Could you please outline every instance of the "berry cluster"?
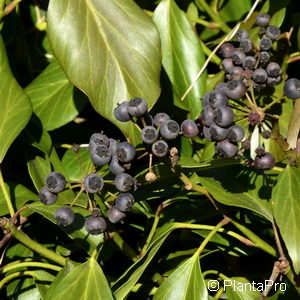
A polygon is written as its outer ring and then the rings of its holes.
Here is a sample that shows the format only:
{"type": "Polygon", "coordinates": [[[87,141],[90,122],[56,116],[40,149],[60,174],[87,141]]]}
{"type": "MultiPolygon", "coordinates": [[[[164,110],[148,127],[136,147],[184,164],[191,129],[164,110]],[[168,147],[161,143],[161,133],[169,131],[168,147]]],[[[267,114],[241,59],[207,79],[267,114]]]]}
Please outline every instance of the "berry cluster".
{"type": "Polygon", "coordinates": [[[254,42],[249,39],[249,32],[245,30],[239,30],[236,35],[236,38],[239,46],[237,47],[230,43],[224,43],[221,47],[220,52],[224,59],[222,62],[221,66],[226,73],[226,79],[231,80],[241,80],[247,89],[251,85],[255,90],[259,91],[263,90],[266,86],[276,86],[281,80],[281,69],[278,63],[270,61],[271,56],[269,52],[271,49],[274,41],[279,37],[280,33],[279,27],[273,26],[269,26],[270,16],[266,14],[259,14],[256,18],[256,23],[259,27],[259,33],[261,36],[258,47],[255,48],[254,42]]]}
{"type": "Polygon", "coordinates": [[[141,119],[143,127],[141,133],[141,139],[146,145],[151,146],[151,153],[158,157],[165,157],[169,152],[169,144],[165,141],[176,139],[180,133],[186,137],[193,138],[199,134],[199,130],[197,124],[192,120],[188,119],[182,122],[181,127],[176,121],[171,119],[170,116],[165,113],[157,113],[153,118],[148,112],[147,102],[142,98],[135,98],[129,101],[125,101],[118,105],[114,111],[115,118],[123,123],[131,120],[135,117],[141,119]]]}
{"type": "MultiPolygon", "coordinates": [[[[236,40],[231,43],[224,43],[220,48],[220,53],[223,58],[221,65],[221,69],[225,71],[226,82],[220,83],[216,86],[214,90],[206,93],[202,99],[203,109],[199,118],[203,127],[202,136],[209,141],[216,141],[215,150],[219,157],[234,157],[238,152],[238,147],[237,142],[243,141],[245,137],[244,129],[234,123],[235,116],[231,107],[237,108],[235,104],[239,105],[243,103],[242,99],[246,97],[249,100],[248,90],[254,96],[254,91],[259,92],[267,87],[272,87],[278,84],[281,80],[281,69],[278,63],[270,61],[271,56],[270,51],[274,41],[280,36],[280,30],[277,26],[269,26],[270,16],[266,14],[259,14],[256,18],[256,23],[259,27],[260,42],[255,47],[255,42],[250,39],[248,30],[239,30],[235,36],[236,40]]],[[[274,165],[274,156],[268,152],[256,157],[253,165],[259,169],[271,169],[274,165]],[[262,157],[271,157],[269,164],[261,164],[257,163],[262,157]]],[[[249,124],[253,126],[260,123],[264,117],[264,112],[255,106],[256,110],[249,112],[248,117],[249,124]]],[[[291,84],[295,84],[294,80],[291,84]]]]}
{"type": "MultiPolygon", "coordinates": [[[[94,165],[94,171],[96,171],[97,167],[109,164],[109,171],[115,175],[114,181],[114,186],[120,193],[116,198],[115,205],[109,208],[107,215],[107,219],[112,223],[116,223],[122,221],[125,217],[125,213],[129,211],[133,206],[134,202],[134,196],[129,192],[137,188],[137,180],[124,171],[130,168],[130,164],[136,155],[136,150],[134,146],[127,142],[119,142],[113,139],[109,138],[103,133],[95,133],[90,138],[88,146],[91,160],[94,165]]],[[[57,199],[57,194],[65,189],[67,181],[63,175],[57,172],[52,172],[45,179],[46,184],[41,190],[39,194],[42,203],[46,205],[54,204],[57,199]]],[[[104,187],[104,178],[99,174],[93,172],[88,174],[81,180],[80,184],[82,191],[86,191],[89,196],[101,192],[104,187]]],[[[100,233],[106,230],[107,224],[99,209],[91,207],[92,211],[91,216],[86,219],[84,226],[88,233],[95,235],[100,233]]],[[[55,216],[58,225],[63,226],[67,226],[73,223],[74,219],[74,213],[70,207],[61,207],[56,211],[55,216]]]]}

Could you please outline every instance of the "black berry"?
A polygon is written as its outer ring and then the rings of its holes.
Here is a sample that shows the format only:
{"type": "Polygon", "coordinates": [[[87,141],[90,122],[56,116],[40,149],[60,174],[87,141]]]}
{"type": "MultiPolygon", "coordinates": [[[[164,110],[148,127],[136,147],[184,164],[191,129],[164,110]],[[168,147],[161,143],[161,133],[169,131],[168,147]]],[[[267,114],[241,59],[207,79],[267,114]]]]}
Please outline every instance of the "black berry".
{"type": "Polygon", "coordinates": [[[107,226],[105,221],[104,218],[97,216],[98,217],[91,216],[87,218],[85,222],[84,227],[87,232],[92,235],[97,235],[105,231],[107,226]]]}
{"type": "Polygon", "coordinates": [[[254,70],[252,77],[253,80],[257,83],[262,84],[260,83],[265,83],[267,81],[268,75],[265,69],[261,68],[257,68],[259,69],[254,70]]]}
{"type": "Polygon", "coordinates": [[[135,98],[131,100],[130,99],[128,106],[128,114],[134,117],[140,117],[146,114],[148,107],[147,102],[142,98],[135,98]]]}
{"type": "Polygon", "coordinates": [[[265,51],[270,49],[272,46],[272,40],[269,38],[265,37],[261,39],[260,44],[260,49],[265,51]]]}
{"type": "Polygon", "coordinates": [[[218,108],[217,108],[215,112],[215,118],[214,120],[217,125],[222,127],[226,127],[233,123],[234,118],[234,114],[233,111],[230,107],[226,106],[222,106],[218,108]]]}
{"type": "Polygon", "coordinates": [[[90,157],[92,161],[95,165],[101,166],[106,164],[110,162],[111,158],[111,153],[108,148],[108,147],[103,144],[91,148],[90,151],[90,157]]]}
{"type": "Polygon", "coordinates": [[[132,194],[128,193],[121,193],[121,195],[120,193],[116,199],[116,201],[115,205],[118,210],[122,212],[125,212],[130,211],[134,204],[134,198],[132,194]]]}
{"type": "Polygon", "coordinates": [[[151,149],[153,154],[158,157],[163,157],[167,155],[169,150],[168,144],[164,141],[162,140],[156,141],[158,142],[153,143],[151,149]]]}
{"type": "Polygon", "coordinates": [[[238,146],[232,143],[227,139],[224,140],[216,143],[215,148],[216,154],[217,152],[218,157],[224,158],[228,158],[233,157],[235,156],[238,150],[238,146]]]}
{"type": "Polygon", "coordinates": [[[39,197],[42,203],[46,205],[50,205],[55,203],[57,200],[57,194],[55,194],[49,191],[47,187],[48,186],[44,186],[40,191],[39,193],[39,197]]]}
{"type": "Polygon", "coordinates": [[[285,82],[284,89],[284,95],[289,98],[292,99],[296,99],[300,98],[300,80],[295,78],[290,78],[285,82]]]}
{"type": "Polygon", "coordinates": [[[110,222],[114,224],[119,222],[123,220],[124,219],[126,215],[122,212],[119,210],[118,209],[116,206],[112,206],[112,208],[111,206],[108,212],[107,218],[108,218],[110,222]]]}
{"type": "Polygon", "coordinates": [[[46,178],[45,182],[46,182],[47,189],[53,193],[58,193],[64,190],[66,183],[65,177],[60,173],[56,172],[51,172],[46,178]]]}
{"type": "Polygon", "coordinates": [[[277,39],[280,34],[280,28],[276,26],[268,26],[266,30],[266,33],[267,37],[268,37],[273,40],[277,39]]]}
{"type": "Polygon", "coordinates": [[[112,158],[110,162],[109,169],[112,173],[116,175],[121,173],[125,172],[125,169],[119,164],[118,159],[116,156],[112,156],[112,158]]]}
{"type": "Polygon", "coordinates": [[[103,177],[97,174],[88,174],[88,175],[84,177],[83,183],[83,187],[84,187],[86,191],[92,194],[97,193],[101,191],[104,185],[104,182],[103,177]]]}
{"type": "Polygon", "coordinates": [[[235,100],[239,99],[245,96],[246,90],[245,84],[241,81],[239,80],[232,80],[227,83],[227,87],[226,94],[228,98],[235,100]]]}
{"type": "Polygon", "coordinates": [[[117,120],[122,122],[126,122],[130,120],[131,118],[131,117],[128,112],[128,108],[129,102],[127,101],[125,101],[120,104],[114,109],[114,115],[117,120]]]}
{"type": "Polygon", "coordinates": [[[117,174],[114,180],[115,187],[120,191],[123,192],[127,192],[132,189],[134,188],[134,180],[129,174],[125,173],[119,173],[121,174],[117,174]]]}
{"type": "Polygon", "coordinates": [[[181,131],[184,136],[190,138],[192,138],[198,135],[199,134],[199,130],[196,124],[193,120],[187,119],[188,120],[184,120],[181,124],[181,131]]]}
{"type": "Polygon", "coordinates": [[[262,13],[256,16],[256,24],[259,26],[265,27],[269,24],[270,18],[270,16],[269,15],[265,13],[262,13]]]}
{"type": "Polygon", "coordinates": [[[174,139],[178,136],[180,129],[180,128],[177,122],[173,120],[168,120],[161,125],[160,130],[161,135],[166,139],[171,140],[169,139],[174,139]]]}
{"type": "Polygon", "coordinates": [[[237,125],[234,125],[230,127],[228,131],[228,140],[231,142],[241,142],[245,135],[244,129],[241,127],[237,125]]]}
{"type": "Polygon", "coordinates": [[[61,207],[59,208],[58,208],[55,214],[55,218],[57,222],[57,224],[64,227],[69,225],[73,223],[75,217],[74,213],[71,208],[67,207],[61,207]]]}
{"type": "Polygon", "coordinates": [[[255,158],[254,163],[254,167],[261,170],[267,170],[272,169],[275,165],[275,159],[273,155],[271,153],[267,152],[265,154],[261,155],[257,155],[255,158]]]}
{"type": "Polygon", "coordinates": [[[116,154],[118,158],[121,162],[126,163],[131,162],[135,156],[136,152],[135,147],[131,144],[127,142],[121,142],[123,143],[119,143],[117,146],[116,154]]]}
{"type": "Polygon", "coordinates": [[[153,144],[158,138],[158,132],[156,128],[152,126],[148,126],[144,127],[141,133],[142,140],[147,144],[153,144]]]}
{"type": "Polygon", "coordinates": [[[164,113],[157,113],[154,117],[154,124],[156,127],[160,127],[163,123],[169,120],[170,120],[170,116],[168,114],[164,113]]]}

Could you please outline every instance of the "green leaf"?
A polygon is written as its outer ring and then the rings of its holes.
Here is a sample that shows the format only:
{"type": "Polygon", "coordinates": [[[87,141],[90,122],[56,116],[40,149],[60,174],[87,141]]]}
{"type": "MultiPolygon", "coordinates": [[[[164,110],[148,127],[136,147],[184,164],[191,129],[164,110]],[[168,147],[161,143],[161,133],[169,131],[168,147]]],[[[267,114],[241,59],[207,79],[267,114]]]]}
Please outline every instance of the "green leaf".
{"type": "Polygon", "coordinates": [[[55,299],[60,300],[73,300],[75,296],[77,300],[78,299],[85,300],[95,299],[99,300],[103,299],[106,300],[113,299],[113,297],[107,281],[103,272],[101,268],[97,262],[94,258],[90,258],[89,260],[82,264],[76,267],[62,278],[61,277],[59,282],[55,282],[55,287],[53,290],[50,285],[49,290],[46,295],[45,300],[50,300],[55,299]]]}
{"type": "Polygon", "coordinates": [[[156,24],[160,34],[162,46],[162,62],[170,80],[174,91],[175,105],[189,111],[193,120],[199,116],[202,106],[199,100],[201,96],[205,94],[207,74],[203,73],[188,95],[183,101],[180,99],[190,85],[195,79],[205,60],[204,55],[196,34],[186,17],[185,13],[181,11],[173,0],[163,0],[156,8],[153,19],[156,24]]]}
{"type": "Polygon", "coordinates": [[[210,176],[206,174],[198,177],[200,182],[213,196],[216,200],[224,204],[244,208],[249,209],[263,216],[270,221],[273,219],[271,205],[268,201],[271,197],[270,193],[271,187],[274,183],[270,178],[268,183],[265,175],[259,175],[246,168],[238,167],[232,167],[230,168],[225,168],[219,169],[210,176]],[[253,178],[250,181],[249,178],[253,178]]]}
{"type": "Polygon", "coordinates": [[[30,102],[28,98],[13,76],[9,66],[5,48],[3,41],[0,35],[0,70],[1,78],[0,93],[1,97],[0,104],[0,118],[1,122],[0,129],[0,138],[1,142],[0,153],[0,163],[1,163],[8,149],[12,143],[26,125],[30,118],[32,112],[32,108],[30,102]]]}
{"type": "Polygon", "coordinates": [[[118,279],[113,285],[112,288],[114,295],[116,299],[123,299],[129,294],[131,290],[138,281],[141,276],[165,240],[172,231],[177,228],[176,224],[169,223],[162,226],[161,228],[157,229],[155,234],[147,250],[143,256],[135,263],[128,268],[118,279]]]}
{"type": "Polygon", "coordinates": [[[226,23],[230,21],[240,21],[243,16],[244,15],[250,11],[252,4],[253,3],[249,0],[239,1],[241,0],[229,0],[220,11],[219,14],[221,19],[226,23]]]}
{"type": "Polygon", "coordinates": [[[115,120],[113,111],[117,104],[134,97],[144,97],[147,101],[150,108],[154,105],[160,93],[159,80],[161,63],[158,33],[150,17],[145,14],[133,0],[113,0],[109,1],[103,0],[80,0],[76,1],[70,0],[52,0],[49,5],[48,14],[48,32],[51,45],[58,60],[70,81],[87,95],[96,111],[101,115],[114,123],[136,144],[141,140],[137,127],[131,122],[123,123],[115,120]]]}
{"type": "Polygon", "coordinates": [[[208,294],[202,273],[200,268],[199,259],[199,255],[196,253],[189,259],[183,263],[165,280],[163,282],[158,289],[155,294],[153,299],[176,300],[180,300],[187,299],[185,300],[196,299],[208,299],[208,294]]]}
{"type": "Polygon", "coordinates": [[[64,155],[62,159],[62,163],[68,175],[69,180],[80,180],[91,170],[92,164],[90,157],[90,155],[88,149],[82,148],[77,152],[76,152],[70,149],[67,150],[64,155]]]}
{"type": "MultiPolygon", "coordinates": [[[[75,214],[75,219],[73,223],[69,226],[65,227],[60,227],[65,233],[78,243],[81,248],[91,255],[96,248],[103,240],[103,234],[98,235],[96,236],[88,234],[84,228],[84,222],[86,217],[90,215],[90,211],[81,207],[73,206],[72,209],[75,214]]],[[[54,215],[57,209],[63,205],[56,204],[49,206],[39,203],[33,203],[28,205],[30,209],[42,215],[46,218],[52,222],[56,224],[57,223],[54,215]]]]}
{"type": "Polygon", "coordinates": [[[294,167],[288,165],[282,173],[278,177],[278,181],[273,190],[272,195],[272,202],[275,221],[279,228],[282,237],[284,241],[293,264],[294,269],[296,273],[300,273],[300,243],[299,245],[300,225],[299,219],[300,211],[300,201],[299,197],[300,185],[299,179],[300,177],[300,170],[294,167]]]}
{"type": "MultiPolygon", "coordinates": [[[[10,195],[12,203],[14,207],[14,208],[18,209],[23,206],[23,205],[29,201],[34,201],[38,200],[38,196],[30,190],[24,186],[23,185],[9,182],[7,182],[6,185],[10,195]]],[[[3,194],[2,190],[0,188],[0,216],[3,216],[9,213],[3,194]]]]}
{"type": "Polygon", "coordinates": [[[47,67],[36,79],[27,86],[25,90],[31,101],[34,113],[38,116],[46,130],[52,130],[62,126],[74,119],[83,108],[87,102],[85,95],[79,91],[70,83],[58,62],[56,60],[47,66],[47,67]]]}
{"type": "Polygon", "coordinates": [[[39,150],[31,149],[31,151],[26,151],[27,159],[27,166],[29,174],[37,191],[41,191],[40,190],[45,184],[45,179],[47,175],[51,172],[51,163],[48,155],[39,150]]]}

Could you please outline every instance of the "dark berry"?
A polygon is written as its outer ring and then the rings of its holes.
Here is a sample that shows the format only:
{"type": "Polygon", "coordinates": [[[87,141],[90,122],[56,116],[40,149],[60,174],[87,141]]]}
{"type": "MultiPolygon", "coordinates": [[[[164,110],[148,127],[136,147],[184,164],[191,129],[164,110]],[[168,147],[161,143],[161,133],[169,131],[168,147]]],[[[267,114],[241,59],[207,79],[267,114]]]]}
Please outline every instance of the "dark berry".
{"type": "Polygon", "coordinates": [[[256,16],[256,24],[259,26],[264,27],[268,26],[270,20],[270,16],[269,15],[265,13],[261,13],[256,16]]]}
{"type": "Polygon", "coordinates": [[[214,90],[216,92],[222,92],[224,95],[226,92],[227,84],[224,82],[218,84],[217,85],[214,90]]]}
{"type": "Polygon", "coordinates": [[[267,152],[263,155],[257,155],[255,158],[254,163],[254,167],[261,170],[267,170],[272,169],[275,165],[275,159],[273,155],[271,153],[267,152]]]}
{"type": "Polygon", "coordinates": [[[217,125],[222,127],[226,127],[232,124],[232,123],[234,119],[234,113],[232,109],[230,107],[226,106],[222,106],[218,108],[217,108],[215,112],[215,118],[214,120],[217,125]]]}
{"type": "Polygon", "coordinates": [[[241,80],[243,79],[244,69],[242,67],[236,66],[234,67],[233,67],[230,73],[230,80],[241,80]]]}
{"type": "Polygon", "coordinates": [[[143,116],[145,124],[148,126],[153,126],[154,124],[154,119],[152,115],[147,112],[145,112],[147,113],[143,116]]]}
{"type": "Polygon", "coordinates": [[[237,125],[234,125],[230,127],[228,131],[228,140],[231,142],[241,142],[245,135],[244,129],[241,127],[237,125]]]}
{"type": "Polygon", "coordinates": [[[128,193],[120,193],[116,199],[115,205],[118,210],[122,212],[126,212],[132,209],[132,208],[134,204],[134,198],[132,194],[128,193]]]}
{"type": "Polygon", "coordinates": [[[52,172],[47,176],[45,180],[48,190],[52,192],[53,193],[58,193],[64,190],[66,183],[65,177],[60,173],[56,172],[52,172]]]}
{"type": "Polygon", "coordinates": [[[122,122],[126,122],[130,120],[131,118],[131,117],[128,112],[128,108],[129,102],[127,101],[125,101],[120,104],[114,109],[114,115],[117,120],[122,122]]]}
{"type": "Polygon", "coordinates": [[[55,214],[55,218],[59,226],[63,226],[64,227],[69,225],[73,223],[75,217],[74,213],[71,208],[67,207],[61,207],[59,208],[58,208],[55,214]]]}
{"type": "Polygon", "coordinates": [[[107,226],[106,223],[106,222],[103,217],[97,217],[91,216],[87,218],[85,222],[84,227],[87,232],[92,235],[97,235],[105,231],[107,226]]]}
{"type": "Polygon", "coordinates": [[[148,107],[147,102],[142,98],[135,98],[131,100],[130,99],[128,106],[128,114],[134,117],[140,117],[146,114],[148,107]]]}
{"type": "Polygon", "coordinates": [[[228,98],[235,100],[239,99],[245,96],[246,90],[245,84],[241,81],[239,80],[232,80],[227,83],[227,87],[226,94],[228,98]]]}
{"type": "Polygon", "coordinates": [[[264,147],[260,146],[257,148],[256,147],[255,153],[260,156],[264,155],[266,152],[264,147]]]}
{"type": "Polygon", "coordinates": [[[270,59],[270,54],[266,51],[262,51],[261,53],[260,51],[258,58],[259,62],[263,63],[267,63],[270,59]]]}
{"type": "Polygon", "coordinates": [[[276,26],[268,26],[266,30],[266,33],[267,37],[268,37],[273,40],[277,39],[279,37],[280,33],[280,28],[276,26]]]}
{"type": "Polygon", "coordinates": [[[276,77],[268,77],[267,82],[268,85],[270,86],[274,86],[280,83],[281,79],[281,76],[280,75],[276,77]]]}
{"type": "Polygon", "coordinates": [[[252,80],[252,85],[255,90],[259,92],[266,88],[266,83],[256,83],[256,82],[252,80]]]}
{"type": "Polygon", "coordinates": [[[208,106],[204,108],[201,113],[200,118],[202,121],[203,125],[208,126],[210,126],[214,121],[214,109],[209,106],[208,106]]]}
{"type": "Polygon", "coordinates": [[[115,187],[120,191],[123,192],[127,192],[133,188],[134,186],[134,180],[129,174],[125,173],[119,173],[121,174],[117,174],[114,180],[115,187]]]}
{"type": "Polygon", "coordinates": [[[245,69],[243,73],[243,75],[244,79],[249,80],[247,79],[251,79],[253,74],[253,70],[249,69],[245,69]]]}
{"type": "Polygon", "coordinates": [[[120,161],[124,163],[127,163],[132,161],[135,156],[136,152],[135,147],[131,144],[127,142],[122,142],[117,145],[117,148],[116,153],[119,160],[120,161]]]}
{"type": "Polygon", "coordinates": [[[83,186],[87,192],[92,193],[92,194],[97,193],[101,191],[104,185],[104,182],[103,177],[97,174],[88,174],[88,175],[84,177],[83,184],[83,186]]]}
{"type": "Polygon", "coordinates": [[[169,120],[170,120],[170,116],[168,114],[164,113],[157,113],[154,117],[154,124],[156,127],[160,127],[163,123],[169,120]]]}
{"type": "Polygon", "coordinates": [[[221,63],[221,70],[222,68],[225,72],[229,73],[234,66],[232,58],[225,58],[221,63]]]}
{"type": "Polygon", "coordinates": [[[162,140],[156,141],[158,142],[153,143],[151,149],[153,154],[158,157],[163,157],[167,155],[169,150],[168,144],[164,141],[162,140]]]}
{"type": "Polygon", "coordinates": [[[54,204],[57,200],[57,194],[50,192],[46,185],[40,191],[39,193],[39,197],[42,203],[46,205],[49,205],[54,204]]]}
{"type": "Polygon", "coordinates": [[[109,139],[105,134],[101,133],[94,133],[90,138],[89,145],[89,149],[90,151],[96,147],[100,145],[106,145],[104,146],[108,147],[110,143],[109,139]]]}
{"type": "Polygon", "coordinates": [[[265,83],[267,81],[268,75],[265,69],[261,68],[257,68],[253,73],[252,78],[255,82],[261,84],[261,83],[265,83]]]}
{"type": "Polygon", "coordinates": [[[158,132],[156,128],[152,126],[147,126],[145,127],[144,127],[141,133],[141,137],[144,143],[149,144],[153,144],[158,138],[158,132]]]}
{"type": "Polygon", "coordinates": [[[267,65],[266,70],[269,76],[274,77],[276,77],[280,75],[281,73],[281,69],[278,63],[274,62],[271,62],[267,65]]]}
{"type": "Polygon", "coordinates": [[[95,165],[101,166],[106,164],[110,162],[111,158],[111,154],[108,148],[108,147],[103,144],[101,145],[99,145],[90,150],[90,157],[92,161],[95,165]]]}
{"type": "Polygon", "coordinates": [[[187,119],[188,120],[184,120],[181,124],[181,131],[184,136],[190,138],[192,138],[198,135],[199,134],[199,130],[196,124],[193,120],[187,119]]]}
{"type": "Polygon", "coordinates": [[[180,129],[180,128],[177,122],[173,120],[168,120],[161,125],[160,130],[161,135],[166,139],[171,140],[169,139],[174,139],[178,136],[180,129]]]}
{"type": "Polygon", "coordinates": [[[206,140],[212,142],[210,141],[214,141],[213,140],[211,132],[210,127],[204,126],[203,129],[203,135],[206,140]]]}
{"type": "Polygon", "coordinates": [[[252,51],[253,47],[253,44],[251,40],[249,39],[243,39],[240,43],[239,48],[240,46],[241,51],[245,52],[243,53],[247,53],[251,51],[252,51]]]}
{"type": "Polygon", "coordinates": [[[214,123],[210,126],[210,130],[211,134],[213,140],[218,141],[224,140],[228,135],[228,129],[221,127],[214,123]]]}
{"type": "Polygon", "coordinates": [[[217,91],[210,93],[210,97],[209,101],[212,108],[216,108],[220,106],[223,106],[227,104],[227,97],[224,93],[217,91]]]}
{"type": "Polygon", "coordinates": [[[246,54],[242,51],[238,49],[237,49],[233,52],[232,57],[232,59],[233,63],[237,65],[241,65],[246,57],[246,54]]]}
{"type": "Polygon", "coordinates": [[[208,105],[210,105],[210,96],[211,92],[207,92],[207,94],[206,92],[203,98],[201,98],[202,103],[204,107],[208,105]]]}
{"type": "Polygon", "coordinates": [[[260,49],[265,51],[270,49],[272,46],[272,40],[269,38],[265,37],[261,39],[260,44],[260,49]]]}
{"type": "Polygon", "coordinates": [[[238,31],[235,36],[236,37],[238,41],[242,41],[244,39],[248,39],[249,37],[249,32],[246,30],[241,29],[241,30],[238,31]]]}
{"type": "Polygon", "coordinates": [[[243,67],[246,69],[254,69],[256,65],[257,61],[256,60],[253,56],[248,56],[244,59],[243,63],[243,67]]]}
{"type": "Polygon", "coordinates": [[[215,151],[216,151],[218,157],[224,158],[228,158],[233,157],[237,154],[238,149],[237,145],[236,145],[232,143],[227,139],[224,140],[216,143],[215,147],[215,151]]]}
{"type": "Polygon", "coordinates": [[[228,43],[224,43],[221,47],[220,50],[221,56],[224,58],[229,58],[231,57],[234,50],[234,46],[232,44],[228,43]]]}
{"type": "Polygon", "coordinates": [[[112,173],[116,175],[121,173],[125,172],[125,169],[119,164],[118,159],[116,156],[112,156],[112,158],[110,162],[109,169],[112,173]]]}
{"type": "Polygon", "coordinates": [[[119,222],[123,220],[124,219],[126,215],[122,212],[119,210],[118,209],[116,206],[112,206],[112,208],[111,206],[108,212],[107,218],[108,218],[110,222],[114,224],[119,222]]]}
{"type": "Polygon", "coordinates": [[[110,153],[111,153],[112,156],[115,156],[116,154],[117,147],[118,143],[115,139],[109,138],[109,148],[108,148],[110,153]]]}
{"type": "Polygon", "coordinates": [[[285,82],[284,89],[284,95],[289,98],[292,99],[296,99],[300,98],[300,80],[295,78],[290,78],[285,82]]]}

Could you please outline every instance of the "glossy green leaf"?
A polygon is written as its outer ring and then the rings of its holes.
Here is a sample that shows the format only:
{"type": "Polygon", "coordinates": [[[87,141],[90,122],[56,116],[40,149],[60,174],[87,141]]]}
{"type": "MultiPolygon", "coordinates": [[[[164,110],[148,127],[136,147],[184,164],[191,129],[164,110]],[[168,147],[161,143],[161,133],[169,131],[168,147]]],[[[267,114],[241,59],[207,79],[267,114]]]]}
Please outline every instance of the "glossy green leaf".
{"type": "Polygon", "coordinates": [[[165,69],[172,84],[174,95],[175,105],[189,111],[193,120],[199,116],[202,106],[199,100],[202,95],[204,95],[206,87],[206,73],[203,74],[183,101],[180,99],[190,85],[195,79],[205,60],[204,55],[196,34],[186,17],[185,13],[181,11],[173,0],[162,0],[156,9],[153,17],[160,34],[162,46],[162,61],[165,69]]]}
{"type": "Polygon", "coordinates": [[[200,267],[199,259],[199,255],[196,253],[189,259],[183,263],[166,279],[165,279],[156,292],[154,296],[154,300],[156,299],[175,300],[184,300],[199,299],[204,300],[208,299],[208,294],[202,273],[200,267]]]}
{"type": "Polygon", "coordinates": [[[300,229],[300,221],[299,217],[300,213],[300,201],[299,197],[300,189],[300,169],[291,166],[287,166],[283,172],[278,177],[278,181],[272,192],[272,202],[275,221],[279,228],[280,233],[284,241],[288,251],[288,253],[293,263],[293,267],[297,274],[300,272],[300,245],[299,241],[300,229]]]}
{"type": "Polygon", "coordinates": [[[77,152],[73,151],[72,149],[68,149],[65,153],[62,159],[62,163],[68,175],[69,180],[80,180],[91,171],[92,165],[89,152],[88,149],[82,148],[77,152]]]}
{"type": "MultiPolygon", "coordinates": [[[[79,207],[75,206],[71,209],[75,212],[75,219],[73,223],[69,226],[65,227],[61,227],[62,230],[78,243],[80,247],[91,255],[96,248],[103,240],[103,234],[98,235],[94,236],[95,235],[89,235],[84,228],[84,222],[86,217],[90,215],[90,211],[86,209],[79,207]]],[[[40,203],[34,203],[27,206],[30,208],[30,209],[42,215],[46,218],[52,222],[56,224],[57,223],[54,217],[54,215],[57,209],[63,205],[54,204],[50,206],[44,205],[40,203]]]]}
{"type": "Polygon", "coordinates": [[[252,1],[248,0],[241,1],[239,0],[230,0],[225,2],[225,4],[220,11],[219,14],[222,20],[222,21],[226,22],[235,21],[240,21],[244,15],[250,11],[252,5],[252,1]]]}
{"type": "Polygon", "coordinates": [[[156,29],[150,17],[145,14],[133,0],[113,0],[109,1],[103,0],[80,0],[76,1],[70,0],[63,1],[57,0],[51,0],[48,11],[48,31],[51,44],[55,54],[64,71],[71,82],[88,96],[93,106],[98,113],[111,121],[116,125],[135,143],[140,142],[140,136],[136,126],[131,122],[122,123],[115,120],[113,111],[119,102],[135,97],[144,97],[147,101],[150,108],[154,105],[160,93],[159,81],[161,61],[159,47],[159,37],[156,29]]]}
{"type": "Polygon", "coordinates": [[[61,300],[73,300],[74,298],[82,300],[88,300],[93,299],[102,300],[100,299],[106,300],[113,299],[113,297],[107,281],[103,272],[101,268],[97,262],[94,258],[90,258],[89,260],[82,264],[76,267],[64,276],[60,281],[55,283],[55,289],[50,288],[46,295],[45,300],[50,300],[54,299],[61,300]]]}
{"type": "Polygon", "coordinates": [[[38,116],[46,130],[52,130],[62,126],[74,119],[83,108],[87,102],[85,95],[79,91],[70,83],[58,62],[54,61],[32,82],[26,87],[25,91],[30,99],[32,104],[34,113],[38,116]]]}
{"type": "MultiPolygon", "coordinates": [[[[30,190],[24,186],[20,184],[12,183],[8,182],[7,184],[6,182],[7,189],[10,195],[13,206],[15,209],[19,209],[21,207],[26,203],[29,201],[34,201],[38,200],[38,196],[30,190]]],[[[3,194],[2,190],[0,188],[0,216],[3,216],[9,213],[3,194]]]]}
{"type": "Polygon", "coordinates": [[[26,125],[30,118],[32,112],[32,108],[29,99],[12,75],[8,61],[2,37],[0,35],[0,72],[1,76],[0,95],[1,95],[0,102],[0,139],[1,143],[0,152],[0,163],[1,163],[9,147],[26,125]]]}
{"type": "Polygon", "coordinates": [[[120,276],[117,281],[113,284],[112,288],[114,295],[116,299],[123,299],[129,294],[131,290],[138,281],[141,276],[165,240],[172,231],[177,228],[175,224],[170,223],[162,226],[161,228],[157,229],[155,234],[147,250],[143,256],[135,263],[126,270],[123,275],[120,276]]]}
{"type": "Polygon", "coordinates": [[[198,178],[201,183],[213,196],[216,200],[224,204],[244,208],[249,209],[263,216],[271,221],[273,219],[271,205],[268,200],[271,198],[270,192],[271,188],[274,183],[272,179],[269,179],[269,183],[264,175],[259,175],[244,168],[230,167],[232,168],[224,168],[220,169],[211,176],[203,175],[198,178]],[[228,174],[232,174],[229,177],[228,174]]]}
{"type": "Polygon", "coordinates": [[[39,191],[45,184],[45,179],[48,174],[52,171],[51,167],[51,163],[48,155],[40,151],[32,151],[35,149],[32,149],[29,154],[29,151],[26,152],[27,158],[27,166],[29,174],[37,191],[39,191]]]}

